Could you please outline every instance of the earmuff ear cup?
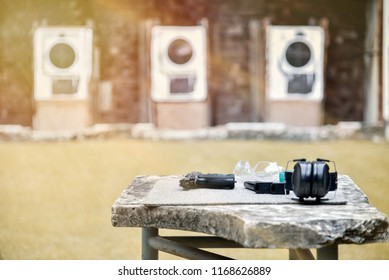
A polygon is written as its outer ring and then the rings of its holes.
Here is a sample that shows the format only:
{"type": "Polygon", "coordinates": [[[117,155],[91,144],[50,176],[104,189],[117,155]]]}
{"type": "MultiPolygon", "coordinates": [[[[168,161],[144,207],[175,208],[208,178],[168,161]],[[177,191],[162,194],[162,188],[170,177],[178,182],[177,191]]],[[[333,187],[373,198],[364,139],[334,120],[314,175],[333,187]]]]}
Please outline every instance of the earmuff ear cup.
{"type": "Polygon", "coordinates": [[[294,167],[294,171],[292,177],[292,181],[293,191],[297,197],[309,197],[311,192],[311,184],[312,170],[312,166],[311,162],[297,162],[294,167]]]}
{"type": "Polygon", "coordinates": [[[316,161],[312,163],[312,185],[311,192],[310,196],[318,198],[319,197],[323,197],[328,193],[330,181],[329,167],[326,162],[322,161],[316,161]]]}

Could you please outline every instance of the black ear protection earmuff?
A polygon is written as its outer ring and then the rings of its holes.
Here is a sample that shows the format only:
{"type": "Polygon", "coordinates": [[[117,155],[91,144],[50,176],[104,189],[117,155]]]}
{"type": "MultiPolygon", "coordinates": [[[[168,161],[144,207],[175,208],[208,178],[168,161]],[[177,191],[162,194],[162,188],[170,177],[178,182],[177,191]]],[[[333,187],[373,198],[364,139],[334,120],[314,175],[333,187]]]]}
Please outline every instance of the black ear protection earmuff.
{"type": "Polygon", "coordinates": [[[337,188],[337,174],[335,162],[319,158],[315,161],[306,161],[306,159],[297,159],[292,161],[288,161],[285,174],[285,187],[286,191],[293,191],[300,201],[304,201],[304,198],[315,198],[319,201],[322,197],[326,196],[329,191],[335,191],[337,188]],[[293,171],[288,171],[288,166],[290,162],[295,162],[293,169],[293,171]],[[336,171],[332,172],[331,173],[328,163],[332,163],[336,171]]]}

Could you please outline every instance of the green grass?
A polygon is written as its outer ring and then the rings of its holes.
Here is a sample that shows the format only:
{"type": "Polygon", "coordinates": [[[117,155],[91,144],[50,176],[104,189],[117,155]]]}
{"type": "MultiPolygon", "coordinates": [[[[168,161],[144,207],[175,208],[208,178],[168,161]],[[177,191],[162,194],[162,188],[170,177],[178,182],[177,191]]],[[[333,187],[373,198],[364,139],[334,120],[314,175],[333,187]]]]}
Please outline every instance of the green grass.
{"type": "MultiPolygon", "coordinates": [[[[183,174],[195,170],[205,172],[231,172],[236,162],[243,159],[248,160],[252,163],[264,160],[275,161],[284,166],[287,160],[299,157],[305,157],[312,159],[319,157],[328,158],[336,161],[339,173],[349,175],[368,196],[371,203],[384,213],[389,214],[389,182],[388,178],[389,156],[389,143],[376,144],[366,141],[340,141],[311,143],[256,141],[151,141],[116,139],[118,140],[74,142],[42,143],[16,143],[8,142],[0,143],[0,258],[5,259],[140,259],[140,230],[132,228],[114,228],[111,224],[111,205],[136,175],[162,174],[183,174]]],[[[389,243],[364,245],[340,245],[340,259],[389,259],[389,243]]],[[[218,249],[214,251],[242,259],[288,259],[287,250],[218,249]]],[[[162,258],[173,259],[171,255],[161,254],[162,258]]]]}

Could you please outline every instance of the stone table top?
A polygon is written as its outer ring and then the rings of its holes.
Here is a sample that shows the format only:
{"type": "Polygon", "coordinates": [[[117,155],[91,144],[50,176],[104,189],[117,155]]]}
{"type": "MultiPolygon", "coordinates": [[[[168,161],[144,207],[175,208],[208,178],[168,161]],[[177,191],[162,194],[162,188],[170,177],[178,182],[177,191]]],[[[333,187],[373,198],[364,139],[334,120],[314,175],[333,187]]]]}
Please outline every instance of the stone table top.
{"type": "Polygon", "coordinates": [[[168,178],[179,179],[180,175],[171,176],[138,176],[121,194],[112,207],[112,224],[116,227],[150,227],[191,231],[214,235],[228,240],[232,240],[247,248],[279,248],[300,249],[320,248],[334,244],[356,244],[388,242],[389,236],[388,219],[386,215],[370,205],[367,197],[355,183],[347,176],[338,176],[338,190],[348,202],[344,205],[321,204],[317,205],[297,204],[250,204],[184,205],[151,206],[144,204],[148,194],[159,180],[168,178]]]}

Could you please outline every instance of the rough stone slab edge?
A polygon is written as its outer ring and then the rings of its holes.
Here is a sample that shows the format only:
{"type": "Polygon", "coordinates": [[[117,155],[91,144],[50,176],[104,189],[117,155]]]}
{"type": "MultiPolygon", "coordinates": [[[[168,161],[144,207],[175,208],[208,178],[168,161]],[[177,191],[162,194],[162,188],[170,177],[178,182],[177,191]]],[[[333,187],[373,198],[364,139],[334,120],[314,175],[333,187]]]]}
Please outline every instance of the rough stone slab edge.
{"type": "Polygon", "coordinates": [[[242,123],[230,123],[223,125],[191,130],[177,130],[156,128],[152,123],[126,124],[96,124],[89,128],[78,131],[41,131],[17,125],[0,125],[0,141],[79,141],[91,139],[106,139],[118,137],[138,139],[161,140],[199,140],[208,139],[213,140],[236,139],[277,140],[308,141],[344,139],[363,139],[372,140],[376,142],[381,142],[385,141],[384,132],[384,127],[363,125],[358,122],[341,122],[336,125],[326,125],[318,127],[297,127],[287,126],[281,123],[242,123]]]}
{"type": "MultiPolygon", "coordinates": [[[[388,220],[386,215],[369,205],[365,194],[356,186],[355,200],[350,201],[350,205],[337,207],[337,212],[342,213],[345,207],[351,208],[349,212],[356,211],[352,218],[340,220],[334,230],[326,221],[314,220],[303,223],[296,221],[283,221],[291,224],[287,227],[293,232],[283,233],[282,220],[275,223],[263,223],[259,228],[257,222],[245,221],[239,209],[232,213],[230,208],[226,209],[222,206],[199,207],[161,207],[151,208],[133,204],[137,200],[141,205],[142,197],[161,176],[138,176],[116,201],[112,207],[112,225],[118,227],[137,226],[189,230],[214,235],[237,242],[246,247],[259,248],[319,248],[336,243],[349,243],[358,244],[382,242],[389,242],[389,236],[388,220]],[[291,235],[301,236],[294,242],[289,239],[291,235]]],[[[270,206],[260,208],[266,212],[278,211],[282,210],[289,214],[289,206],[283,207],[270,206]]],[[[243,211],[251,210],[256,207],[251,205],[243,207],[243,211]]],[[[348,176],[344,176],[344,180],[350,184],[354,184],[348,176]]],[[[315,207],[309,207],[314,211],[315,207]]]]}

